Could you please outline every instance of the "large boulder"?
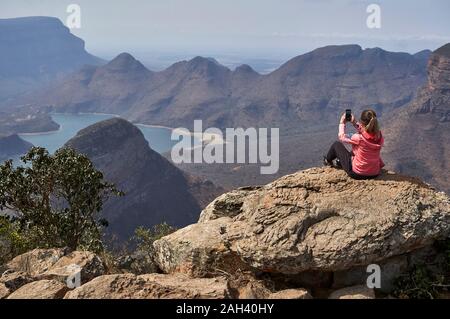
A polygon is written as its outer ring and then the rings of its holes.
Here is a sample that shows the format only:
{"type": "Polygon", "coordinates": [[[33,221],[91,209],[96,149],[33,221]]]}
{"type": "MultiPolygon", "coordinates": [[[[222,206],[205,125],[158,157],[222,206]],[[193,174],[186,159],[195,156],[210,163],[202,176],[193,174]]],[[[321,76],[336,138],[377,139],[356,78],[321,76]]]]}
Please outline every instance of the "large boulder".
{"type": "Polygon", "coordinates": [[[0,299],[4,299],[5,298],[10,294],[10,290],[2,283],[0,283],[0,299]]]}
{"type": "Polygon", "coordinates": [[[269,280],[263,280],[256,278],[253,274],[249,273],[236,272],[231,276],[228,277],[230,290],[232,291],[232,298],[237,299],[267,299],[273,292],[275,287],[273,283],[269,280]]]}
{"type": "Polygon", "coordinates": [[[388,172],[373,180],[354,180],[348,177],[344,171],[331,168],[312,168],[279,179],[265,186],[239,189],[223,195],[211,203],[201,214],[199,222],[178,231],[155,242],[156,262],[165,273],[183,272],[193,276],[213,276],[223,271],[232,273],[239,268],[274,274],[293,275],[305,272],[336,272],[385,261],[392,257],[406,254],[431,244],[437,239],[447,237],[450,233],[450,198],[416,179],[388,172]]]}
{"type": "Polygon", "coordinates": [[[98,277],[76,289],[66,294],[65,299],[173,299],[219,299],[228,298],[230,294],[227,281],[223,278],[193,279],[180,274],[176,275],[171,275],[153,274],[136,276],[132,274],[117,274],[115,275],[107,275],[98,277]]]}
{"type": "Polygon", "coordinates": [[[2,284],[11,291],[14,291],[26,284],[27,284],[33,281],[33,279],[27,274],[23,272],[19,272],[7,271],[0,277],[0,285],[2,284]]]}
{"type": "Polygon", "coordinates": [[[42,276],[60,280],[64,283],[78,272],[80,273],[80,279],[82,283],[88,282],[94,278],[106,274],[106,269],[104,263],[98,256],[91,252],[85,251],[75,251],[61,258],[48,270],[42,274],[42,276]]]}
{"type": "Polygon", "coordinates": [[[154,261],[152,254],[147,251],[145,251],[138,249],[133,254],[121,256],[115,260],[115,267],[123,272],[127,272],[138,275],[145,274],[153,273],[157,273],[159,269],[154,261]]]}
{"type": "Polygon", "coordinates": [[[51,268],[58,260],[66,254],[66,249],[35,249],[23,254],[16,257],[6,264],[7,269],[17,272],[23,272],[31,276],[36,276],[41,274],[45,272],[51,268]]]}
{"type": "Polygon", "coordinates": [[[41,280],[32,282],[23,286],[11,294],[9,295],[7,299],[62,299],[68,290],[67,286],[60,282],[55,280],[41,280]]]}
{"type": "Polygon", "coordinates": [[[74,281],[76,277],[79,278],[81,283],[87,282],[98,276],[106,274],[106,268],[104,263],[101,258],[92,252],[84,251],[76,251],[70,252],[66,249],[35,249],[18,256],[6,264],[7,271],[4,275],[0,277],[0,282],[4,282],[8,288],[14,290],[29,282],[39,280],[57,280],[66,285],[70,282],[74,281]]]}
{"type": "Polygon", "coordinates": [[[268,299],[312,299],[312,297],[310,293],[305,289],[288,289],[280,291],[270,294],[272,295],[269,295],[268,299]]]}
{"type": "Polygon", "coordinates": [[[341,289],[337,290],[330,294],[329,299],[375,299],[375,294],[374,289],[369,288],[366,286],[361,285],[359,286],[354,286],[341,289]]]}

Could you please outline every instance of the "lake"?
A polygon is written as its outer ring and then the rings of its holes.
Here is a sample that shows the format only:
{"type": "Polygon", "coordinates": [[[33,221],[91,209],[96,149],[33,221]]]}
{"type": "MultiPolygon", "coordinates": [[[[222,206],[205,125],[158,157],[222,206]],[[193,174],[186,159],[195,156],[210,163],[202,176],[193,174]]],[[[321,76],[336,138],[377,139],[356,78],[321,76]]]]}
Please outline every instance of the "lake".
{"type": "MultiPolygon", "coordinates": [[[[76,135],[78,131],[98,122],[109,119],[114,117],[114,115],[94,114],[52,114],[53,120],[60,125],[60,130],[55,132],[30,134],[21,134],[20,137],[36,146],[43,147],[47,149],[50,153],[54,153],[58,149],[63,146],[66,142],[76,135]]],[[[168,128],[143,125],[138,125],[137,126],[142,132],[152,149],[160,153],[168,152],[178,141],[171,141],[171,136],[172,130],[168,128]]]]}

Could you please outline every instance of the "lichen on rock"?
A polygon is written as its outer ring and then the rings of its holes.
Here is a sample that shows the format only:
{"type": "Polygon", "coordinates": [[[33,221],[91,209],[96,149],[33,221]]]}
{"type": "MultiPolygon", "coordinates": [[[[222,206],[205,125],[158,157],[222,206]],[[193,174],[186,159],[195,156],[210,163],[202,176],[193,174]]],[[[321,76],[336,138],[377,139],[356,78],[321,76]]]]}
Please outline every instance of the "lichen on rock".
{"type": "Polygon", "coordinates": [[[343,171],[330,168],[313,168],[283,177],[265,186],[235,190],[216,199],[202,212],[199,222],[178,231],[155,242],[156,260],[160,268],[166,273],[183,272],[195,276],[213,276],[219,271],[232,273],[237,269],[251,269],[258,272],[275,273],[289,275],[310,271],[330,272],[343,271],[359,266],[382,262],[392,257],[405,254],[431,244],[437,239],[447,237],[450,233],[450,202],[449,197],[417,179],[388,172],[373,180],[352,180],[343,171]]]}

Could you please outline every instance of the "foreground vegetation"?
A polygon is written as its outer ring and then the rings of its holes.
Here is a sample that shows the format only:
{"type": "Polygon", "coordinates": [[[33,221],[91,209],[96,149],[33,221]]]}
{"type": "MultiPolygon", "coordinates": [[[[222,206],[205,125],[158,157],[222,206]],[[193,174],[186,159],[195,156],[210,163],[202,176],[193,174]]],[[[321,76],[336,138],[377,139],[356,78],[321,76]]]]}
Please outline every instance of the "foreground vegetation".
{"type": "Polygon", "coordinates": [[[72,250],[87,250],[101,254],[109,261],[112,268],[116,259],[128,255],[133,257],[124,258],[136,272],[143,272],[154,270],[153,255],[153,242],[174,231],[174,228],[165,223],[155,226],[151,229],[140,227],[136,230],[134,236],[118,250],[113,248],[115,244],[108,245],[104,232],[109,222],[100,216],[104,203],[112,196],[121,196],[125,195],[112,184],[105,181],[102,172],[98,171],[87,157],[69,148],[62,148],[53,155],[43,148],[33,148],[22,158],[23,166],[15,166],[11,160],[0,165],[0,210],[4,212],[0,217],[0,265],[18,255],[35,248],[59,248],[66,247],[72,250]]]}
{"type": "Polygon", "coordinates": [[[442,241],[439,241],[435,243],[436,254],[439,256],[429,263],[424,262],[417,264],[411,269],[396,280],[396,287],[393,293],[395,297],[405,299],[433,299],[442,297],[446,293],[450,298],[450,239],[442,241]]]}
{"type": "Polygon", "coordinates": [[[85,156],[69,148],[63,148],[51,155],[43,148],[33,148],[22,158],[23,166],[15,167],[10,159],[0,166],[0,210],[6,211],[8,215],[0,218],[0,239],[4,244],[3,258],[8,258],[24,251],[34,248],[67,247],[71,249],[84,249],[96,252],[103,250],[102,233],[108,222],[99,216],[105,201],[111,196],[121,196],[122,194],[114,185],[105,181],[101,172],[95,169],[91,161],[85,156]]]}

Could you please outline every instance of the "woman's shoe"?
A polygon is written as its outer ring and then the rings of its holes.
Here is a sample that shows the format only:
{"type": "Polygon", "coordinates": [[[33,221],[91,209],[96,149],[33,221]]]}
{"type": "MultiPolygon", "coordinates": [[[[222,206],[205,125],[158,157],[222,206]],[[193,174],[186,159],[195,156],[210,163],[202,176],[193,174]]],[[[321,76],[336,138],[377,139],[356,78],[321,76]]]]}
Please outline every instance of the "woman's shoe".
{"type": "Polygon", "coordinates": [[[328,161],[326,156],[323,156],[323,165],[326,166],[333,166],[332,163],[331,163],[328,161]]]}

